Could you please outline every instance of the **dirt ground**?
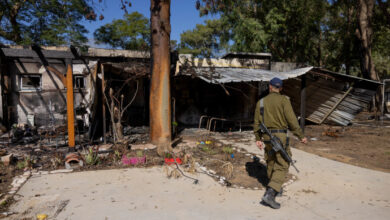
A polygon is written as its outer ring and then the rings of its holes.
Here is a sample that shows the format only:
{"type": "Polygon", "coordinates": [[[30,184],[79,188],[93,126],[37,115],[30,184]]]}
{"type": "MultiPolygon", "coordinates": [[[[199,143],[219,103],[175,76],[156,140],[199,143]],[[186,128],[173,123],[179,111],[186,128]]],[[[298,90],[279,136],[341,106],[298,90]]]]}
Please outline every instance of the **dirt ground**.
{"type": "MultiPolygon", "coordinates": [[[[265,164],[260,155],[256,155],[245,150],[245,146],[253,145],[254,137],[252,131],[240,132],[209,132],[203,133],[197,129],[189,129],[192,131],[182,135],[182,140],[176,148],[177,156],[183,159],[187,154],[191,155],[193,161],[213,172],[215,181],[222,176],[226,178],[226,185],[239,188],[260,189],[266,184],[265,164]]],[[[300,143],[297,139],[291,137],[291,146],[326,158],[362,167],[390,173],[390,122],[386,121],[382,123],[372,120],[369,115],[361,114],[353,125],[345,127],[322,125],[306,125],[305,135],[309,138],[309,144],[305,145],[300,143]]],[[[0,163],[0,200],[9,190],[13,177],[21,174],[25,169],[36,170],[52,170],[65,168],[63,159],[69,149],[65,146],[38,144],[1,145],[1,149],[13,154],[16,160],[8,167],[0,163]]],[[[75,171],[110,169],[133,167],[147,167],[164,165],[164,159],[158,156],[155,149],[143,150],[135,150],[130,147],[135,144],[146,144],[148,140],[148,132],[146,128],[139,128],[126,131],[129,138],[128,144],[113,146],[106,155],[102,155],[92,164],[85,163],[84,167],[75,169],[75,171]],[[141,156],[146,156],[146,164],[136,165],[125,165],[120,162],[124,154],[129,157],[141,156]]],[[[183,170],[189,170],[193,164],[189,161],[185,161],[183,170]]],[[[7,210],[7,205],[0,205],[0,211],[7,210]]],[[[287,179],[295,179],[290,174],[287,179]]],[[[79,151],[87,150],[80,147],[79,151]]]]}
{"type": "Polygon", "coordinates": [[[331,126],[322,125],[320,126],[316,125],[306,126],[305,133],[309,140],[309,144],[306,145],[302,144],[294,138],[292,138],[292,146],[310,153],[316,154],[323,157],[365,168],[373,169],[386,172],[390,172],[390,126],[386,125],[379,125],[375,126],[375,123],[360,123],[347,127],[331,126]]]}
{"type": "MultiPolygon", "coordinates": [[[[184,149],[186,153],[189,153],[200,166],[206,168],[216,175],[212,177],[217,181],[220,181],[220,177],[224,177],[226,180],[224,184],[229,187],[251,189],[263,189],[267,184],[268,179],[266,173],[266,165],[263,156],[249,151],[244,147],[247,145],[253,144],[253,136],[252,132],[231,132],[211,133],[205,130],[188,129],[180,136],[184,139],[179,146],[184,149]]],[[[287,181],[293,178],[293,177],[290,173],[286,179],[287,181]]]]}

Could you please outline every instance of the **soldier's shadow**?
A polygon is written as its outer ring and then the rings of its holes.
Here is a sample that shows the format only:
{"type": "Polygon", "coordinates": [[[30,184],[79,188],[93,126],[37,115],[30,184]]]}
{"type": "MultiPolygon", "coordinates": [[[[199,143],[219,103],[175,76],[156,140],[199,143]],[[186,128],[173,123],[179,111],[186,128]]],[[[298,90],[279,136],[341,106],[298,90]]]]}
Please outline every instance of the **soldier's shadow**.
{"type": "Polygon", "coordinates": [[[267,176],[267,168],[265,164],[260,163],[259,158],[255,157],[252,162],[248,162],[245,164],[246,170],[249,176],[256,178],[264,187],[266,187],[269,181],[268,177],[267,176]]]}

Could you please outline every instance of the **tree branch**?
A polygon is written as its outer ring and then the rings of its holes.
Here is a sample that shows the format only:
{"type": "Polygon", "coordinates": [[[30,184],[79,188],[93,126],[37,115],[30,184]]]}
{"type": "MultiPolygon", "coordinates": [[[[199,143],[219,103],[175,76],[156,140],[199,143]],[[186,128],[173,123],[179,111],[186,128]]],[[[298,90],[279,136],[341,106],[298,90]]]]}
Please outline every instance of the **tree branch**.
{"type": "Polygon", "coordinates": [[[136,87],[136,91],[132,99],[125,107],[121,112],[121,117],[122,117],[124,113],[127,109],[133,102],[134,101],[136,96],[137,96],[139,86],[138,88],[138,83],[139,85],[138,81],[136,81],[137,86],[136,87]]]}

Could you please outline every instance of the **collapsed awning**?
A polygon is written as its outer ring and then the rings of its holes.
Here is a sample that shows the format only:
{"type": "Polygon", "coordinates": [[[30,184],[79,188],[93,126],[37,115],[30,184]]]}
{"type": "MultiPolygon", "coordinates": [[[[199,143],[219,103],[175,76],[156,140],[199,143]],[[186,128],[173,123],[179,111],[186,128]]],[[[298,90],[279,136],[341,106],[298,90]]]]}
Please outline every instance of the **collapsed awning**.
{"type": "Polygon", "coordinates": [[[295,78],[301,75],[305,74],[310,71],[314,67],[309,67],[297,69],[291,71],[281,72],[265,70],[261,69],[229,68],[221,68],[199,67],[192,67],[182,71],[181,75],[189,75],[197,77],[209,83],[218,84],[238,82],[251,82],[270,81],[274,77],[278,77],[283,80],[291,78],[295,78]]]}

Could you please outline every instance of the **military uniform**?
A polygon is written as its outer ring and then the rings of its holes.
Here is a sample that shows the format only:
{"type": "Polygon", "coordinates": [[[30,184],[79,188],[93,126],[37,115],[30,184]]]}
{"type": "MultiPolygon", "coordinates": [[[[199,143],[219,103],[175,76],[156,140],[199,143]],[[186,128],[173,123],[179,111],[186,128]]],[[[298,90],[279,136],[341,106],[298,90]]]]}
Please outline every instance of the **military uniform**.
{"type": "MultiPolygon", "coordinates": [[[[292,133],[300,139],[305,138],[300,128],[288,97],[276,92],[272,92],[263,99],[264,113],[264,124],[273,134],[281,140],[287,152],[291,156],[291,151],[289,146],[285,144],[288,142],[287,129],[290,129],[292,133]]],[[[267,175],[269,179],[268,187],[270,187],[276,191],[280,192],[282,185],[285,181],[286,175],[288,172],[289,164],[283,158],[279,152],[275,153],[271,152],[272,147],[269,142],[270,138],[268,135],[261,133],[260,126],[263,120],[263,118],[260,112],[260,100],[256,106],[254,118],[254,132],[256,137],[256,141],[263,141],[265,144],[265,159],[267,163],[267,175]]]]}

